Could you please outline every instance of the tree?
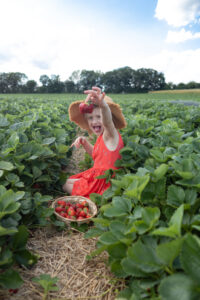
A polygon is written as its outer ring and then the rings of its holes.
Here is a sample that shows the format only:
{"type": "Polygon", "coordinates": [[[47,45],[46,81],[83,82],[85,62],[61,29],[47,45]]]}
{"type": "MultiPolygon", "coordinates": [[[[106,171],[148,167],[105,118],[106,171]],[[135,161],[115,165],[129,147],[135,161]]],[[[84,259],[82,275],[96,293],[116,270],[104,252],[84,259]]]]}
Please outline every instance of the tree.
{"type": "Polygon", "coordinates": [[[81,92],[85,90],[89,89],[93,86],[101,86],[101,83],[102,73],[97,71],[83,70],[82,70],[80,74],[80,79],[78,83],[79,85],[79,91],[81,92]]]}
{"type": "Polygon", "coordinates": [[[48,92],[48,86],[50,78],[46,75],[41,75],[39,79],[39,80],[42,84],[42,87],[40,89],[41,92],[48,92]]]}
{"type": "Polygon", "coordinates": [[[65,88],[65,92],[70,93],[74,93],[76,91],[76,87],[75,83],[71,80],[67,80],[64,82],[65,88]]]}
{"type": "Polygon", "coordinates": [[[26,93],[32,93],[36,92],[37,84],[38,83],[34,80],[28,80],[24,86],[23,87],[23,91],[26,93]]]}
{"type": "Polygon", "coordinates": [[[146,92],[155,90],[159,90],[164,89],[166,83],[165,82],[165,78],[163,73],[160,73],[155,70],[151,69],[140,68],[134,72],[133,83],[134,89],[135,87],[135,92],[146,92]]]}
{"type": "Polygon", "coordinates": [[[21,92],[25,81],[27,78],[27,77],[24,73],[16,72],[10,72],[8,73],[4,73],[4,83],[6,83],[6,92],[9,93],[17,93],[21,92]]]}
{"type": "Polygon", "coordinates": [[[120,93],[125,92],[132,92],[133,88],[131,84],[132,84],[132,79],[134,71],[134,70],[129,67],[126,66],[126,67],[121,68],[110,71],[105,73],[102,80],[106,92],[120,93]]]}
{"type": "Polygon", "coordinates": [[[0,73],[0,93],[5,93],[9,92],[8,88],[7,77],[7,73],[0,73]]]}
{"type": "Polygon", "coordinates": [[[47,89],[49,93],[60,93],[64,91],[64,86],[65,86],[63,82],[60,81],[60,79],[59,75],[51,75],[51,77],[48,82],[48,86],[47,89]]]}

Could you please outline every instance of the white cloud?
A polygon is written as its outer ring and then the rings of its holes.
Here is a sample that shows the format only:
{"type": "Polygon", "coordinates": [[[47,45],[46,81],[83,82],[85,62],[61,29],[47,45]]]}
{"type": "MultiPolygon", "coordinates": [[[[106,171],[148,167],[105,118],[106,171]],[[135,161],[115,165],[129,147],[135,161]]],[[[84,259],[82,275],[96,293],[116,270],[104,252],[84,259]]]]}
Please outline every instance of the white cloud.
{"type": "Polygon", "coordinates": [[[188,40],[200,39],[200,32],[193,33],[190,31],[186,31],[183,27],[181,30],[177,31],[173,31],[169,30],[167,35],[166,42],[169,43],[179,43],[184,42],[188,40]]]}
{"type": "Polygon", "coordinates": [[[179,51],[172,51],[164,50],[154,56],[147,58],[144,64],[149,67],[153,67],[157,70],[164,73],[166,82],[180,83],[181,82],[187,83],[193,81],[200,82],[200,48],[195,50],[179,51]]]}
{"type": "Polygon", "coordinates": [[[196,22],[200,14],[200,1],[198,0],[158,0],[155,15],[155,17],[159,19],[160,20],[165,20],[168,24],[173,26],[176,27],[180,27],[185,26],[191,23],[192,22],[196,22]]]}

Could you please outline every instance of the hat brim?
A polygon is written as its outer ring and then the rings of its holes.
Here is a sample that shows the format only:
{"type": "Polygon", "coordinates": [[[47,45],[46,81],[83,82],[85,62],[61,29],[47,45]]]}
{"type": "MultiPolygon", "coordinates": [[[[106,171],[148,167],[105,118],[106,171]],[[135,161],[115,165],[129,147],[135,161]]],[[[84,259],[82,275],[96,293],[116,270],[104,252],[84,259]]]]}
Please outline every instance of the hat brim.
{"type": "MultiPolygon", "coordinates": [[[[87,130],[89,134],[92,134],[92,132],[88,125],[88,123],[83,113],[81,113],[79,107],[80,103],[84,102],[84,100],[79,100],[81,101],[76,101],[70,104],[69,109],[68,109],[70,121],[74,122],[75,123],[80,127],[85,130],[87,130]]],[[[113,102],[110,101],[112,101],[111,98],[107,97],[104,98],[107,103],[108,104],[112,114],[113,122],[116,128],[117,129],[121,129],[125,127],[126,127],[126,122],[122,112],[121,107],[117,104],[113,102]]]]}

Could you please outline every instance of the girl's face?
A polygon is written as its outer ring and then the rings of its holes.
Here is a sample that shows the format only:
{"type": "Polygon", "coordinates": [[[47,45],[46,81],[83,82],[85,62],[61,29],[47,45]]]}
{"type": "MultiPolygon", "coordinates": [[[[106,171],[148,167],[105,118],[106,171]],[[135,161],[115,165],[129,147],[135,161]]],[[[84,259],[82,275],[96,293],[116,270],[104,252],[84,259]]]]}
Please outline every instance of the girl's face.
{"type": "Polygon", "coordinates": [[[88,122],[89,127],[92,131],[92,132],[98,136],[102,134],[104,129],[103,127],[102,120],[101,109],[97,107],[95,107],[92,113],[85,113],[85,116],[88,122]]]}

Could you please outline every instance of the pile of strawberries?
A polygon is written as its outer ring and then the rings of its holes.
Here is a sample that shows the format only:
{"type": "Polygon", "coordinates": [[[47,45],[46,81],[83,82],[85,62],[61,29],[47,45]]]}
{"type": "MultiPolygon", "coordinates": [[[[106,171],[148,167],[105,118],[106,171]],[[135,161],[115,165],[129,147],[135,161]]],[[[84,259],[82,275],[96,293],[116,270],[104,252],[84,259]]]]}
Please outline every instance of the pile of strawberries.
{"type": "Polygon", "coordinates": [[[59,200],[57,201],[57,205],[55,208],[56,213],[65,218],[73,220],[82,220],[87,218],[91,218],[92,216],[90,215],[89,206],[88,202],[86,201],[79,202],[75,203],[67,202],[63,200],[59,200]]]}

